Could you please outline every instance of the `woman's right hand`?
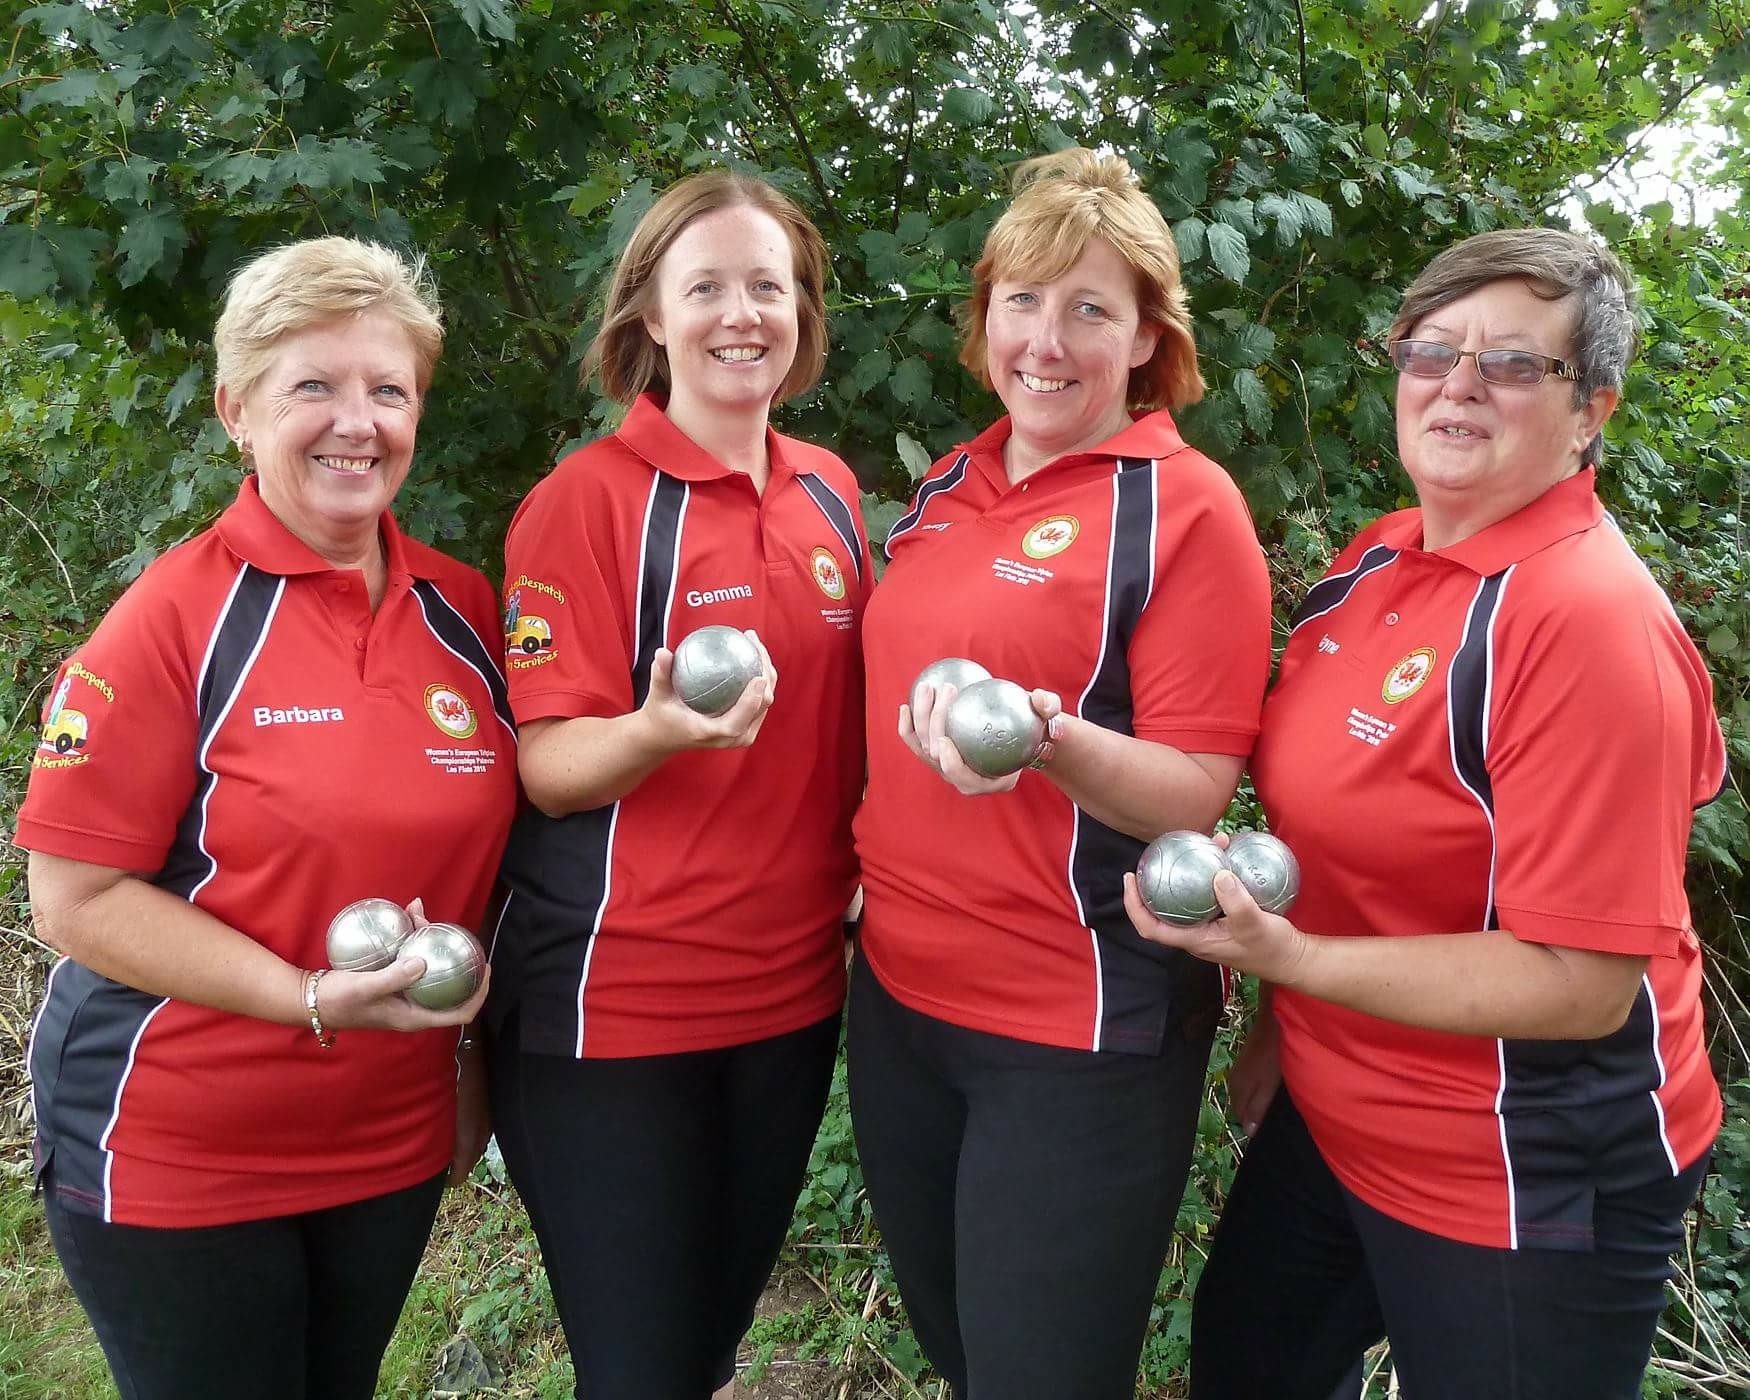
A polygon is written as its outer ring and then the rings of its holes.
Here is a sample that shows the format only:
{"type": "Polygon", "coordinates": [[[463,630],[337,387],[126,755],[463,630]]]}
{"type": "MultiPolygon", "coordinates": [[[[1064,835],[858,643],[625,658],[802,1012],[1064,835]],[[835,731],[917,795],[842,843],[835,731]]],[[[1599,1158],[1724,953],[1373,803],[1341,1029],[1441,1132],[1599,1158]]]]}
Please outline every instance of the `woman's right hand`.
{"type": "Polygon", "coordinates": [[[744,633],[758,648],[764,674],[748,683],[734,705],[720,715],[710,716],[693,711],[675,692],[672,683],[673,651],[660,647],[652,658],[649,692],[639,712],[659,746],[670,753],[693,749],[726,749],[746,747],[754,743],[775,695],[777,673],[769,654],[755,631],[749,629],[744,633]]]}

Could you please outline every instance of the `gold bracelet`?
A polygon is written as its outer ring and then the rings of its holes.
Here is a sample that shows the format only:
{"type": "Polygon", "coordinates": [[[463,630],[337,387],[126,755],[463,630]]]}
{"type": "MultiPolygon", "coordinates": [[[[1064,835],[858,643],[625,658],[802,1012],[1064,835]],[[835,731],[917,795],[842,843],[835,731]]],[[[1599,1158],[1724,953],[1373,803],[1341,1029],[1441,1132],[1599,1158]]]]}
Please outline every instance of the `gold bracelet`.
{"type": "Polygon", "coordinates": [[[325,1030],[321,1021],[318,1009],[317,994],[318,985],[328,969],[317,969],[307,972],[304,985],[304,1004],[311,1028],[319,1045],[324,1049],[331,1048],[334,1043],[333,1033],[325,1030]]]}

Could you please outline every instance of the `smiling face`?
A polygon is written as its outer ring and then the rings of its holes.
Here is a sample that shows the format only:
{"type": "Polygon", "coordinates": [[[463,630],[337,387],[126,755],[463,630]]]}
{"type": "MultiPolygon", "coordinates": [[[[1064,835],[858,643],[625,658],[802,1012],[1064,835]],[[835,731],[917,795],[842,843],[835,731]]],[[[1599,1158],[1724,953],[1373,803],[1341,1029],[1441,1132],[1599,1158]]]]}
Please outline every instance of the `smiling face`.
{"type": "Polygon", "coordinates": [[[330,562],[353,567],[376,549],[378,515],[388,508],[410,468],[421,404],[417,352],[409,334],[392,315],[378,311],[318,323],[282,337],[266,370],[244,396],[221,384],[216,395],[217,412],[230,434],[244,443],[258,473],[262,500],[291,531],[330,562]]]}
{"type": "Polygon", "coordinates": [[[1076,262],[1055,280],[1043,283],[999,278],[993,282],[985,320],[987,375],[1012,418],[1014,450],[1041,463],[1064,454],[1093,447],[1128,424],[1127,393],[1130,371],[1149,360],[1158,338],[1157,328],[1140,320],[1134,272],[1112,245],[1098,237],[1089,240],[1076,262]]]}
{"type": "Polygon", "coordinates": [[[765,412],[791,369],[797,351],[798,325],[794,255],[784,228],[768,214],[747,205],[720,208],[694,219],[680,231],[661,258],[650,286],[651,304],[644,316],[646,330],[667,355],[671,415],[679,419],[702,412],[765,412]]]}
{"type": "MultiPolygon", "coordinates": [[[[1396,387],[1399,455],[1423,505],[1426,547],[1438,549],[1507,517],[1580,469],[1582,451],[1615,406],[1618,392],[1601,387],[1582,408],[1574,407],[1574,384],[1551,373],[1534,386],[1493,385],[1479,377],[1474,357],[1465,357],[1444,380],[1399,374],[1396,387]]],[[[1555,358],[1571,358],[1572,302],[1540,298],[1524,279],[1508,278],[1489,283],[1433,311],[1407,330],[1406,338],[1437,341],[1461,350],[1517,347],[1555,358]]]]}

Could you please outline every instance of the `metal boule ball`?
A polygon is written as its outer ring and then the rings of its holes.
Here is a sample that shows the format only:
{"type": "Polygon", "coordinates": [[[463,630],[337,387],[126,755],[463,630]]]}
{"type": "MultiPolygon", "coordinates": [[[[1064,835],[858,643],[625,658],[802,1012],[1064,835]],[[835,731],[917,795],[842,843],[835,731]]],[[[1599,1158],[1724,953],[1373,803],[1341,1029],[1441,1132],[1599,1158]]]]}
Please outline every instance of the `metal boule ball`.
{"type": "Polygon", "coordinates": [[[919,708],[920,692],[925,685],[934,686],[938,697],[943,687],[952,686],[958,691],[965,689],[973,683],[991,678],[991,673],[977,662],[961,657],[946,657],[930,663],[916,677],[909,693],[909,704],[914,716],[919,708]]]}
{"type": "Polygon", "coordinates": [[[1221,912],[1213,888],[1214,877],[1227,867],[1223,851],[1209,836],[1193,831],[1173,831],[1160,836],[1145,849],[1137,868],[1138,891],[1147,907],[1162,921],[1182,926],[1192,926],[1209,921],[1221,912]]]}
{"type": "Polygon", "coordinates": [[[995,678],[976,681],[959,692],[948,708],[944,730],[967,765],[984,777],[997,778],[1018,772],[1036,755],[1045,735],[1045,724],[1033,709],[1028,691],[1014,682],[995,678]]]}
{"type": "Polygon", "coordinates": [[[671,682],[677,695],[694,711],[709,716],[723,714],[736,703],[748,683],[764,673],[758,647],[741,631],[725,625],[710,625],[688,634],[675,648],[671,682]]]}
{"type": "Polygon", "coordinates": [[[1284,914],[1295,900],[1300,888],[1300,871],[1297,859],[1287,845],[1278,838],[1266,832],[1246,831],[1232,837],[1226,852],[1227,865],[1262,909],[1273,914],[1284,914]]]}
{"type": "Polygon", "coordinates": [[[431,923],[416,931],[400,948],[400,957],[419,957],[427,963],[424,973],[405,993],[409,1001],[431,1010],[449,1010],[466,1002],[480,986],[486,961],[483,948],[471,933],[458,925],[447,923],[431,923]]]}
{"type": "Polygon", "coordinates": [[[411,916],[399,904],[384,898],[367,898],[347,905],[333,917],[326,936],[326,949],[330,967],[338,971],[374,971],[389,966],[395,959],[404,940],[412,934],[414,926],[411,916]]]}

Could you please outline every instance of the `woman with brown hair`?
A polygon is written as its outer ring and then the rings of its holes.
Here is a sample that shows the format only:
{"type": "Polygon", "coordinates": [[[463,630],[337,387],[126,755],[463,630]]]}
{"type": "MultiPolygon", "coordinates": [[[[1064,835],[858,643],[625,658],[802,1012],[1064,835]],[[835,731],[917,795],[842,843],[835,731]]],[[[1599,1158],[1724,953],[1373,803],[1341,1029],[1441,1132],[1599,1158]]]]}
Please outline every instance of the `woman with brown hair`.
{"type": "Polygon", "coordinates": [[[507,538],[507,667],[529,809],[514,828],[503,873],[510,892],[494,946],[493,1086],[500,1144],[539,1237],[580,1383],[590,1400],[701,1400],[732,1379],[735,1352],[787,1230],[830,1081],[843,991],[842,916],[856,884],[848,827],[863,778],[859,620],[871,572],[853,475],[833,454],[771,431],[771,406],[812,387],[825,360],[824,245],[800,208],[757,178],[712,171],[671,186],[642,219],[620,260],[586,367],[629,412],[617,432],[570,455],[522,503],[507,538]],[[746,630],[766,664],[728,711],[712,717],[687,708],[673,688],[674,646],[711,623],[746,630]]]}
{"type": "Polygon", "coordinates": [[[1076,149],[1028,162],[975,270],[963,362],[997,393],[1008,415],[936,464],[886,543],[892,564],[871,605],[866,634],[870,785],[856,828],[866,899],[850,1016],[850,1090],[862,1167],[907,1310],[925,1352],[963,1400],[1119,1400],[1130,1395],[1156,1284],[1185,1181],[1221,993],[1217,970],[1142,940],[1124,918],[1121,878],[1151,838],[1170,828],[1210,829],[1230,802],[1255,734],[1269,660],[1267,572],[1242,498],[1227,473],[1183,442],[1170,414],[1202,393],[1176,250],[1164,220],[1121,159],[1076,149]],[[1027,771],[998,779],[978,777],[944,732],[952,688],[909,696],[921,668],[943,656],[963,656],[1026,686],[1047,734],[1027,771]]]}

